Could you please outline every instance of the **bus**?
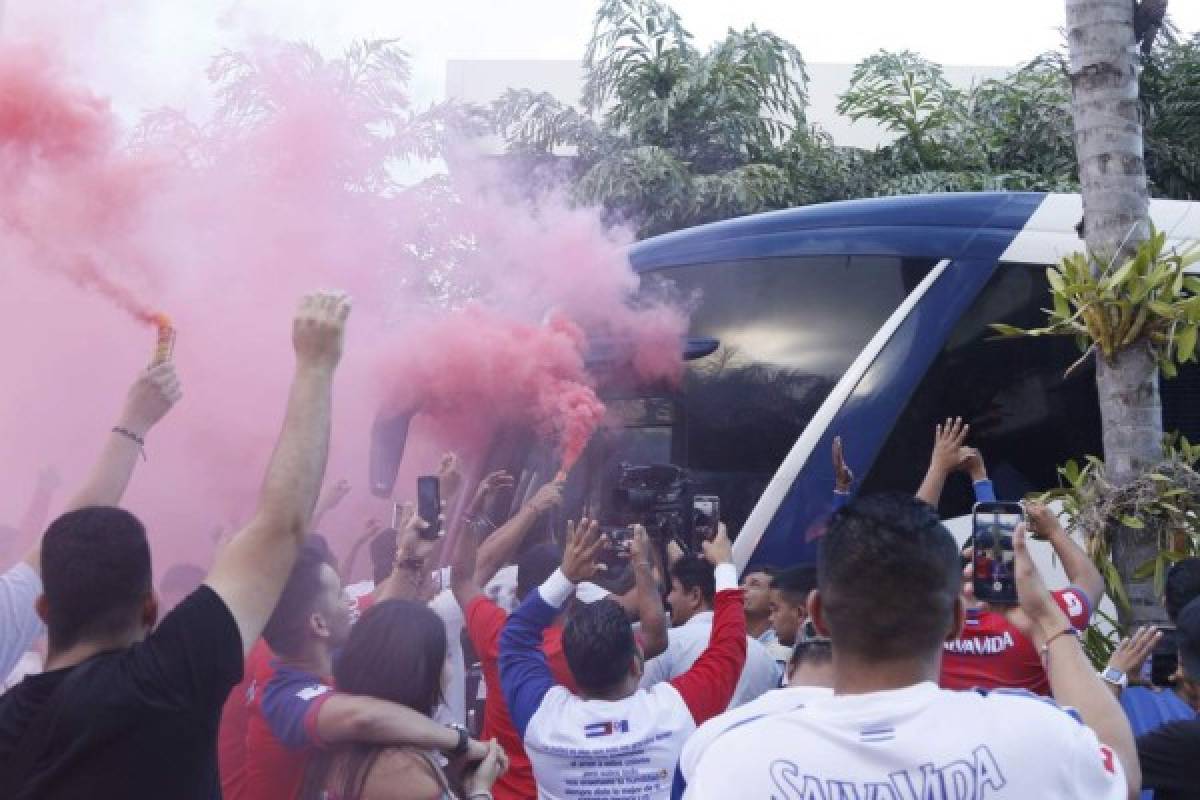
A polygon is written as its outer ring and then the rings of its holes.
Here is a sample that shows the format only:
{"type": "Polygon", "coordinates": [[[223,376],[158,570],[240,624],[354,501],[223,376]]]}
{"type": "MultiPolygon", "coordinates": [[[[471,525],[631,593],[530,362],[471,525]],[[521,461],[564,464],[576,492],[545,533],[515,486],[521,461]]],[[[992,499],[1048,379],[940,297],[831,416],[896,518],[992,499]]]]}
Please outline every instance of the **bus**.
{"type": "MultiPolygon", "coordinates": [[[[692,493],[719,496],[721,515],[734,536],[738,567],[812,562],[833,495],[832,440],[840,435],[860,492],[915,491],[927,466],[936,422],[960,415],[971,424],[970,444],[982,450],[1000,498],[1013,499],[1058,485],[1056,467],[1069,459],[1103,454],[1093,365],[1065,372],[1081,355],[1069,336],[997,340],[989,325],[1042,326],[1049,301],[1046,268],[1085,246],[1075,230],[1083,215],[1079,195],[989,192],[885,197],[809,206],[748,216],[678,231],[638,242],[628,254],[645,287],[664,282],[696,300],[685,349],[688,361],[681,386],[654,388],[599,385],[614,418],[592,442],[567,483],[565,517],[603,507],[622,464],[673,465],[686,471],[692,493]]],[[[555,454],[527,430],[498,433],[481,469],[509,469],[519,480],[514,505],[555,474],[555,454]]],[[[1165,427],[1200,441],[1200,365],[1188,365],[1162,386],[1165,427]]],[[[1200,204],[1154,199],[1150,217],[1176,247],[1200,242],[1200,204]]],[[[968,480],[949,483],[939,509],[943,518],[961,527],[974,502],[968,480]]]]}

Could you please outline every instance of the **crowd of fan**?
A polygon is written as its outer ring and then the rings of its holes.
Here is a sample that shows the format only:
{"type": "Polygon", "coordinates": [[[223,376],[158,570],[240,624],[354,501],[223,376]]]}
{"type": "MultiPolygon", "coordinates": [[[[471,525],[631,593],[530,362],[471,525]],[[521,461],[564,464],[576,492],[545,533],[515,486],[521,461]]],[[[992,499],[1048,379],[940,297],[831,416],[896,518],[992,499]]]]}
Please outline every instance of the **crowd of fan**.
{"type": "MultiPolygon", "coordinates": [[[[147,532],[135,516],[118,507],[146,438],[181,396],[172,363],[152,367],[138,378],[89,478],[29,554],[0,579],[0,674],[28,672],[0,697],[0,796],[7,798],[401,799],[764,798],[819,800],[1136,797],[1145,788],[1162,800],[1200,795],[1200,559],[1181,559],[1166,577],[1165,607],[1177,629],[1179,664],[1171,689],[1136,685],[1160,632],[1145,628],[1122,641],[1102,678],[1086,656],[1080,639],[1105,591],[1101,575],[1050,510],[1034,505],[1014,538],[1017,606],[989,606],[973,598],[969,558],[934,512],[946,481],[957,472],[969,474],[981,503],[996,500],[984,462],[959,419],[938,427],[929,471],[917,494],[853,497],[854,479],[835,441],[832,514],[821,536],[817,566],[750,567],[739,577],[724,527],[696,553],[673,545],[661,553],[639,526],[620,558],[633,581],[624,595],[600,589],[615,546],[594,519],[566,525],[562,544],[527,542],[538,521],[562,503],[562,485],[548,483],[494,531],[486,513],[496,496],[513,491],[512,477],[495,472],[462,498],[440,541],[421,535],[430,523],[408,510],[390,528],[368,527],[341,569],[316,523],[350,488],[339,482],[323,495],[334,381],[350,304],[343,295],[306,296],[293,323],[295,371],[282,427],[251,521],[219,547],[211,570],[178,565],[153,589],[147,532]],[[1048,591],[1029,551],[1049,546],[1069,579],[1067,589],[1048,591]],[[364,545],[370,553],[374,580],[344,586],[364,545]],[[468,698],[468,667],[476,662],[482,679],[468,698]],[[44,664],[28,651],[45,634],[44,664]]],[[[47,474],[21,527],[42,526],[57,479],[47,474]]],[[[440,471],[445,498],[464,491],[455,457],[447,457],[440,471]]]]}

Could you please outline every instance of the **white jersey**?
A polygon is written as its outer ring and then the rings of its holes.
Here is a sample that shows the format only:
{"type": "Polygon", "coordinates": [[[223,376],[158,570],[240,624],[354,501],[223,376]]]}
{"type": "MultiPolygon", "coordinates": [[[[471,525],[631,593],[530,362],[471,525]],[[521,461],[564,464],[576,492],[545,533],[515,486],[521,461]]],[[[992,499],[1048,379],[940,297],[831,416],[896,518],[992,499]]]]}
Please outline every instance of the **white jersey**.
{"type": "Polygon", "coordinates": [[[1092,731],[1050,701],[1022,692],[961,692],[942,690],[930,682],[902,689],[854,696],[834,696],[821,689],[796,688],[770,693],[759,704],[721,715],[705,724],[685,747],[679,766],[688,799],[765,798],[784,800],[1124,800],[1128,793],[1123,770],[1112,751],[1099,743],[1092,731]]]}
{"type": "Polygon", "coordinates": [[[676,766],[685,741],[697,728],[682,697],[671,683],[661,683],[648,690],[641,690],[619,702],[584,700],[557,686],[549,691],[529,723],[524,739],[542,800],[580,800],[584,798],[607,798],[629,800],[666,800],[670,795],[676,766]]]}
{"type": "MultiPolygon", "coordinates": [[[[698,612],[688,622],[668,630],[668,643],[666,651],[645,663],[640,686],[646,688],[671,680],[687,672],[708,646],[713,626],[713,611],[698,612]]],[[[759,640],[748,636],[745,663],[729,708],[736,708],[781,685],[784,668],[759,640]]]]}

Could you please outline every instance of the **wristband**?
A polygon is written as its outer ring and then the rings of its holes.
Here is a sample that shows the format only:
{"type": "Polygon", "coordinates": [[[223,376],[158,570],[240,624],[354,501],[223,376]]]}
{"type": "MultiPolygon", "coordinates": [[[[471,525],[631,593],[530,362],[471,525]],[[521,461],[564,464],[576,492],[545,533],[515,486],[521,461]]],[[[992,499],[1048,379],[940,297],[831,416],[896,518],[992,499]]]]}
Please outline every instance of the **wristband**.
{"type": "Polygon", "coordinates": [[[1048,638],[1039,650],[1044,663],[1048,658],[1048,654],[1049,646],[1057,639],[1063,636],[1068,635],[1074,636],[1077,642],[1079,641],[1079,631],[1072,627],[1059,631],[1048,638]]]}
{"type": "Polygon", "coordinates": [[[451,724],[446,727],[455,731],[458,735],[458,741],[454,748],[444,751],[452,756],[457,757],[467,754],[469,743],[469,736],[464,726],[451,724]]]}
{"type": "Polygon", "coordinates": [[[494,800],[493,794],[489,791],[484,791],[471,794],[467,796],[467,800],[494,800]]]}
{"type": "Polygon", "coordinates": [[[144,461],[148,460],[145,451],[145,441],[143,437],[128,429],[120,426],[114,426],[110,432],[126,437],[138,445],[141,454],[144,461]]]}

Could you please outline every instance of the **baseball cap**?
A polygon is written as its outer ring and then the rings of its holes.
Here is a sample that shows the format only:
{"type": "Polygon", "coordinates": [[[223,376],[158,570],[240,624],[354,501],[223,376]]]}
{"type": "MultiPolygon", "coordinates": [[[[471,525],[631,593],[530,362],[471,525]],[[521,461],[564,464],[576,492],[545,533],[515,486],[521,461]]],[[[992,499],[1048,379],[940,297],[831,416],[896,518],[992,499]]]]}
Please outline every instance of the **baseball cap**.
{"type": "Polygon", "coordinates": [[[1180,612],[1176,621],[1179,656],[1185,675],[1193,680],[1200,680],[1200,597],[1188,603],[1180,612]]]}

